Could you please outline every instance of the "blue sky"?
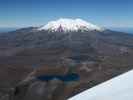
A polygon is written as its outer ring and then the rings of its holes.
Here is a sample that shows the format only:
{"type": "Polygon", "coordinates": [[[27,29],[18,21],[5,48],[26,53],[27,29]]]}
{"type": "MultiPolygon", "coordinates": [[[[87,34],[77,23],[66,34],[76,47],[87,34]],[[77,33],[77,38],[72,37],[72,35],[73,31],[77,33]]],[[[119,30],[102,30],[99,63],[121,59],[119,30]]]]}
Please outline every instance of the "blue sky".
{"type": "Polygon", "coordinates": [[[98,25],[106,27],[133,27],[133,0],[0,0],[0,27],[21,27],[34,26],[46,24],[48,21],[53,20],[60,18],[81,18],[97,25],[98,25]]]}

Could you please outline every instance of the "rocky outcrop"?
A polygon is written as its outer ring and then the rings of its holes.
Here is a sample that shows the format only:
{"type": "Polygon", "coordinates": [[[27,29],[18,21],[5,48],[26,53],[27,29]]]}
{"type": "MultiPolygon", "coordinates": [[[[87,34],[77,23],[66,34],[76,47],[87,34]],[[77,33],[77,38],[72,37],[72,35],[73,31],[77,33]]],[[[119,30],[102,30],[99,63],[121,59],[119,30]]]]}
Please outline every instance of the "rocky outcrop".
{"type": "Polygon", "coordinates": [[[61,81],[57,79],[54,79],[48,82],[43,81],[39,81],[37,80],[31,83],[29,82],[28,84],[28,82],[24,84],[24,83],[20,85],[18,85],[15,89],[13,94],[12,95],[12,99],[10,100],[66,100],[65,95],[61,95],[66,92],[64,92],[64,91],[67,84],[62,81],[61,81]]]}

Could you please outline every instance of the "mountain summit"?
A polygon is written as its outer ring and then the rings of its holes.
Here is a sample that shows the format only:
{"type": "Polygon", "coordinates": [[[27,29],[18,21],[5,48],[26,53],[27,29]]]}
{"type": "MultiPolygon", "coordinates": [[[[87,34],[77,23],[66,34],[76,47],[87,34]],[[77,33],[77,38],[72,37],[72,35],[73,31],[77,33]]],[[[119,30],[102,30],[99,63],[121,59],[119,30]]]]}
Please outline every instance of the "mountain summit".
{"type": "Polygon", "coordinates": [[[104,29],[102,28],[101,28],[88,22],[81,19],[74,19],[60,18],[60,19],[53,21],[48,22],[46,25],[40,27],[39,30],[46,30],[54,32],[58,31],[56,32],[74,32],[77,31],[75,32],[80,31],[90,31],[94,30],[101,31],[104,29]]]}

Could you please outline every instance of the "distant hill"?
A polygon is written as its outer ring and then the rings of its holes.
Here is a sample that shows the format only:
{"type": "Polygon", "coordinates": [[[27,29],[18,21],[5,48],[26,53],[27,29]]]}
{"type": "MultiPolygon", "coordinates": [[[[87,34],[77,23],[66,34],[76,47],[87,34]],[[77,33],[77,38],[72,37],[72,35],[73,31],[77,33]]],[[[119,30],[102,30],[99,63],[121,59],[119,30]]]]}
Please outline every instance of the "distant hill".
{"type": "Polygon", "coordinates": [[[126,27],[122,27],[120,28],[110,28],[113,30],[123,32],[129,33],[133,34],[133,26],[132,28],[130,27],[131,28],[126,27]]]}
{"type": "Polygon", "coordinates": [[[5,28],[0,27],[0,33],[3,32],[7,32],[16,30],[18,28],[13,27],[15,28],[11,28],[3,27],[5,28]]]}

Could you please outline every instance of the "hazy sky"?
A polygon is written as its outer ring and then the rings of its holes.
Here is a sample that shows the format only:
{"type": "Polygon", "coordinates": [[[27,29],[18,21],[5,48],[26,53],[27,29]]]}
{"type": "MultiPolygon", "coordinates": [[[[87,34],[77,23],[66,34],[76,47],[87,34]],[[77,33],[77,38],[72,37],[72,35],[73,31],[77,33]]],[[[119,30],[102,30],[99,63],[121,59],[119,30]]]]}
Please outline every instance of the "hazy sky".
{"type": "Polygon", "coordinates": [[[46,24],[48,21],[53,20],[60,18],[81,18],[97,25],[109,27],[111,26],[116,27],[133,27],[133,0],[0,0],[0,27],[23,27],[41,25],[46,24]]]}

